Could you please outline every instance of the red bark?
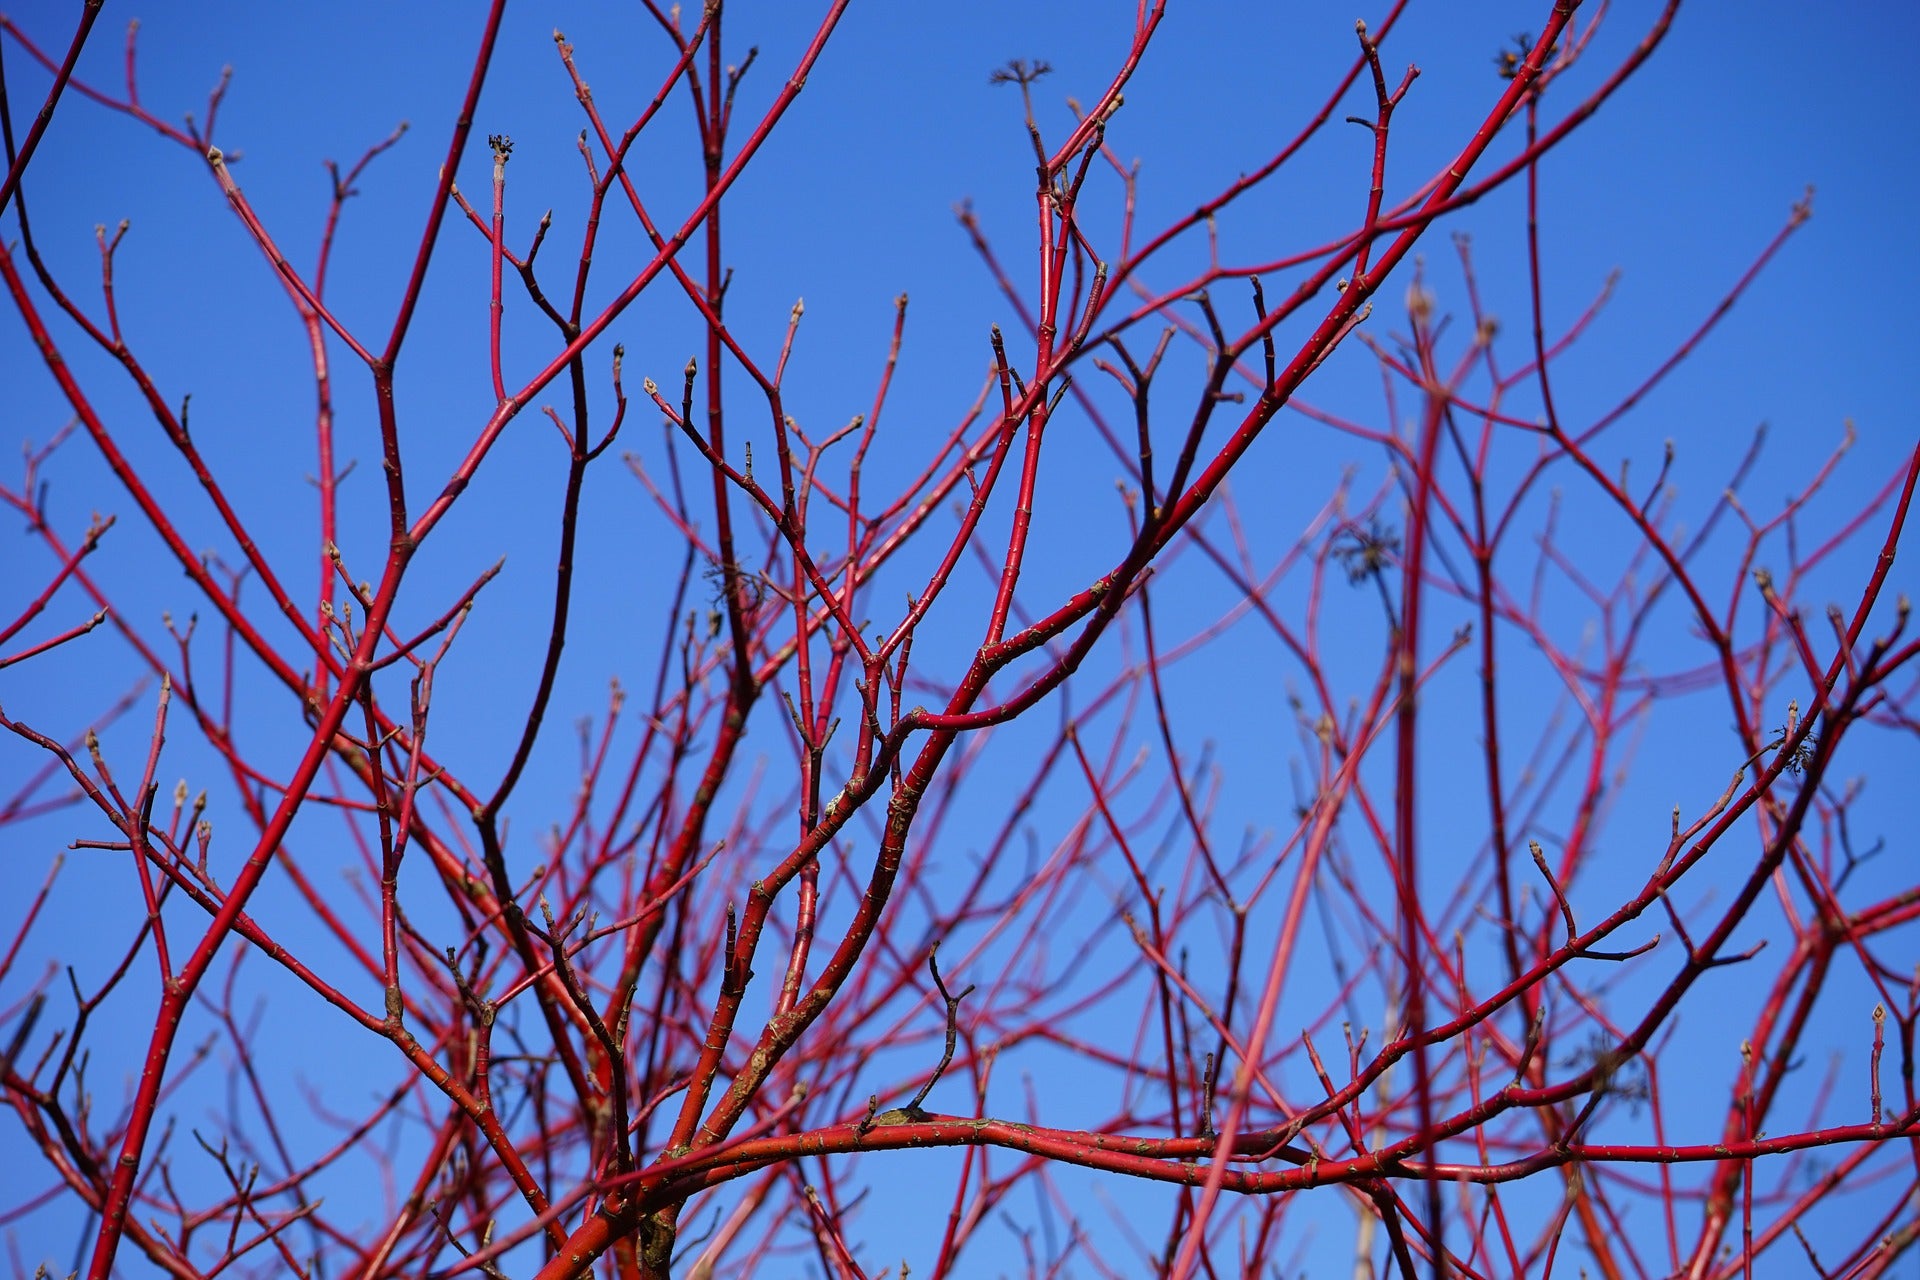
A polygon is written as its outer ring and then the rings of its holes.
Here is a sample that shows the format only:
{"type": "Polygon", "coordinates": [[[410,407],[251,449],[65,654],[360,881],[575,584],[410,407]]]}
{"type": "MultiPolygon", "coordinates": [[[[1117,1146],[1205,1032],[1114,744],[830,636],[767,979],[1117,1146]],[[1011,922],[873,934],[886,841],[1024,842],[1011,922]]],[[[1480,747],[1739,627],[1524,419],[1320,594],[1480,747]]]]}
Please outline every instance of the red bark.
{"type": "Polygon", "coordinates": [[[657,19],[645,105],[616,121],[588,86],[594,52],[555,40],[579,106],[589,195],[570,262],[526,225],[512,139],[473,137],[505,10],[491,5],[397,294],[377,326],[328,292],[342,213],[398,132],[333,178],[314,268],[269,223],[213,137],[225,84],[183,128],[141,102],[130,34],[123,90],[73,76],[99,5],[89,4],[68,49],[2,20],[9,110],[34,60],[54,77],[30,128],[8,118],[1,280],[33,352],[75,420],[1,492],[46,568],[8,577],[0,666],[128,693],[91,727],[5,712],[3,827],[52,831],[123,879],[121,910],[58,907],[72,864],[27,870],[0,976],[12,1223],[86,1222],[85,1274],[334,1276],[880,1274],[876,1229],[914,1240],[913,1270],[1278,1275],[1338,1203],[1368,1274],[1571,1274],[1729,1276],[1766,1264],[1876,1276],[1913,1251],[1920,1110],[1913,1073],[1920,876],[1869,864],[1852,774],[1915,733],[1916,641],[1891,575],[1920,457],[1836,515],[1823,506],[1839,451],[1773,510],[1740,496],[1753,456],[1729,462],[1724,496],[1688,510],[1666,482],[1631,484],[1612,447],[1641,398],[1690,357],[1811,210],[1803,203],[1681,343],[1600,414],[1577,411],[1556,380],[1602,304],[1565,325],[1544,301],[1540,169],[1655,52],[1672,8],[1612,67],[1588,66],[1597,23],[1549,2],[1434,169],[1409,182],[1394,130],[1420,99],[1384,62],[1403,3],[1359,38],[1320,112],[1166,226],[1136,222],[1139,176],[1113,149],[1166,6],[1142,2],[1104,89],[1060,116],[1037,64],[1009,63],[1035,162],[1032,257],[1016,268],[969,209],[960,220],[1019,325],[991,332],[987,383],[936,432],[888,411],[910,330],[902,294],[861,416],[824,432],[795,420],[801,304],[770,344],[726,304],[740,178],[784,129],[847,7],[831,0],[789,65],[759,69],[720,3],[657,19]],[[243,450],[196,439],[173,379],[123,330],[113,276],[122,238],[101,232],[98,304],[55,264],[30,199],[60,177],[38,141],[60,106],[125,114],[204,171],[295,314],[309,369],[316,477],[260,477],[243,450]],[[1234,259],[1210,238],[1358,93],[1368,102],[1346,231],[1234,259]],[[1483,309],[1475,258],[1457,241],[1462,315],[1436,309],[1435,227],[1500,190],[1525,201],[1528,326],[1512,340],[1483,309]],[[405,381],[433,334],[432,265],[484,264],[487,413],[465,422],[405,381]],[[647,688],[614,688],[560,765],[581,632],[664,565],[668,588],[642,600],[647,688]],[[1373,489],[1303,490],[1269,449],[1283,408],[1320,421],[1388,463],[1373,489]],[[1615,808],[1648,724],[1731,782],[1659,816],[1615,808]],[[356,1086],[311,1094],[268,1060],[305,1023],[380,1052],[356,1086]],[[476,535],[510,545],[523,507],[541,511],[557,560],[532,594],[490,569],[446,575],[476,535]],[[673,110],[692,109],[700,189],[682,208],[650,187],[638,145],[669,133],[673,110]],[[1220,774],[1267,778],[1288,738],[1294,795],[1244,838],[1220,815],[1220,774]],[[593,504],[632,414],[661,421],[618,501],[647,532],[614,546],[593,504]],[[103,468],[98,517],[76,539],[49,506],[43,480],[89,443],[103,468]],[[683,370],[613,343],[641,305],[681,308],[700,336],[683,370]],[[1377,362],[1386,402],[1375,418],[1302,399],[1339,352],[1377,362]],[[1739,1043],[1705,1063],[1680,1029],[1737,981],[1752,995],[1739,1043]],[[1195,663],[1216,663],[1258,729],[1196,729],[1195,663]],[[129,566],[178,584],[161,628],[126,606],[129,566]],[[260,485],[312,511],[297,553],[260,518],[260,485]],[[161,780],[180,753],[225,775],[195,799],[161,780]],[[1089,482],[1096,440],[1123,484],[1102,526],[1089,482]],[[518,441],[557,431],[552,475],[517,474],[518,441]],[[1818,1089],[1791,1078],[1840,1035],[1845,1067],[1818,1089]],[[344,484],[345,432],[381,457],[381,476],[344,484]],[[911,1223],[861,1213],[911,1186],[911,1223]],[[1304,513],[1291,540],[1263,545],[1274,509],[1304,513]],[[141,752],[111,722],[152,704],[141,752]],[[1374,312],[1390,276],[1405,284],[1404,315],[1374,312]],[[1802,603],[1840,587],[1823,629],[1802,603]],[[781,78],[747,108],[748,75],[781,78]]]}

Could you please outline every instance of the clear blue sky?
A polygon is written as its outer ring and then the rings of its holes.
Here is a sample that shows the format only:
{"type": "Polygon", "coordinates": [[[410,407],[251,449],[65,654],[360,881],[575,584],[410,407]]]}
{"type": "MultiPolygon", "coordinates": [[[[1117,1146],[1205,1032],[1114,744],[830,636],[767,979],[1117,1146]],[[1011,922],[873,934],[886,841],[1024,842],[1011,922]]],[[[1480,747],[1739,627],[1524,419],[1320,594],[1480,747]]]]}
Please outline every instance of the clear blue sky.
{"type": "MultiPolygon", "coordinates": [[[[1548,313],[1564,324],[1620,269],[1615,299],[1561,383],[1573,418],[1614,400],[1692,329],[1814,185],[1814,217],[1691,363],[1642,408],[1609,448],[1652,473],[1663,438],[1679,441],[1676,485],[1703,507],[1757,423],[1771,423],[1774,442],[1749,492],[1776,502],[1855,424],[1860,441],[1818,513],[1827,519],[1879,485],[1913,445],[1912,354],[1920,349],[1920,259],[1912,240],[1919,113],[1909,86],[1920,17],[1909,5],[1700,2],[1684,8],[1669,41],[1618,97],[1548,161],[1543,178],[1548,313]]],[[[889,427],[908,441],[882,464],[904,468],[976,393],[990,324],[1016,325],[955,223],[953,205],[970,199],[1025,284],[1033,170],[1014,92],[987,79],[1012,56],[1052,63],[1037,100],[1057,133],[1067,97],[1092,98],[1109,78],[1130,29],[1131,2],[855,3],[797,103],[726,209],[737,274],[727,307],[745,343],[770,353],[796,297],[807,301],[788,407],[806,425],[842,422],[869,402],[898,292],[913,298],[889,427]]],[[[140,17],[141,98],[162,117],[200,110],[223,64],[235,69],[217,131],[239,181],[294,262],[311,263],[326,196],[324,158],[346,163],[406,119],[412,132],[366,174],[344,218],[330,297],[345,320],[384,334],[478,33],[473,6],[110,3],[80,76],[117,90],[125,20],[140,17]]],[[[194,428],[265,544],[311,590],[311,401],[302,336],[276,282],[193,157],[78,97],[65,102],[25,188],[39,242],[65,280],[89,288],[97,273],[93,226],[133,220],[116,275],[123,325],[172,400],[191,392],[194,428]]],[[[1154,228],[1258,163],[1318,105],[1353,47],[1351,6],[1177,0],[1109,135],[1116,150],[1141,159],[1140,225],[1154,228]]],[[[570,252],[584,187],[573,139],[583,125],[550,40],[558,19],[609,117],[625,120],[657,83],[663,44],[629,5],[521,5],[511,11],[459,181],[477,199],[486,189],[485,134],[511,135],[508,240],[521,247],[548,204],[570,252]]],[[[587,537],[634,549],[606,561],[625,582],[583,599],[553,735],[514,811],[531,832],[566,802],[575,780],[571,718],[601,711],[608,676],[644,686],[653,661],[627,630],[657,585],[647,508],[628,479],[600,474],[587,537]]],[[[1396,118],[1390,193],[1430,174],[1496,92],[1492,55],[1546,13],[1546,3],[1416,4],[1383,51],[1391,80],[1411,60],[1423,71],[1396,118]]],[[[468,227],[452,225],[400,383],[416,476],[440,476],[492,402],[484,371],[484,255],[468,227]]],[[[498,596],[540,598],[550,571],[550,511],[521,500],[518,469],[552,462],[531,420],[460,512],[426,571],[457,583],[512,548],[498,596]]],[[[1221,223],[1223,257],[1264,256],[1331,239],[1355,221],[1366,135],[1347,125],[1322,134],[1284,178],[1221,223]]],[[[1280,679],[1227,690],[1213,665],[1172,675],[1194,713],[1187,750],[1211,740],[1226,763],[1218,830],[1284,826],[1285,753],[1236,702],[1280,712],[1280,679]]],[[[1381,460],[1299,418],[1283,418],[1235,486],[1255,534],[1280,547],[1347,462],[1362,465],[1361,492],[1378,482],[1381,460]]],[[[71,534],[97,509],[121,515],[104,575],[143,626],[193,608],[177,571],[156,571],[135,513],[78,439],[54,464],[51,511],[71,534]]],[[[1521,203],[1509,192],[1455,215],[1425,250],[1441,309],[1465,308],[1443,231],[1472,233],[1490,307],[1518,329],[1525,317],[1521,203]]],[[[123,687],[71,652],[0,675],[6,712],[34,723],[78,727],[123,687]]],[[[758,43],[761,59],[740,93],[744,118],[765,102],[812,31],[814,5],[787,0],[729,9],[730,48],[758,43]]],[[[359,459],[343,547],[369,567],[383,544],[364,376],[338,348],[344,452],[359,459]]],[[[69,415],[10,307],[0,309],[7,441],[46,439],[69,415]]],[[[696,339],[679,307],[643,303],[618,325],[631,392],[647,374],[672,387],[696,339]]],[[[67,961],[99,901],[130,904],[125,868],[75,860],[37,945],[67,961]]],[[[522,667],[545,636],[538,609],[477,625],[451,676],[477,681],[522,667]]],[[[183,482],[136,403],[67,325],[56,330],[136,455],[183,482]]],[[[1065,485],[1044,529],[1118,531],[1114,463],[1088,434],[1085,483],[1065,485]]],[[[676,104],[634,166],[662,206],[676,208],[698,174],[684,104],[676,104]]],[[[1616,821],[1663,815],[1678,789],[1727,770],[1657,738],[1644,747],[1657,781],[1628,788],[1616,821]]],[[[1328,364],[1303,398],[1377,420],[1378,377],[1357,347],[1328,364]]],[[[435,731],[485,777],[506,753],[483,703],[449,704],[435,731]]],[[[8,884],[38,883],[50,849],[76,834],[66,816],[31,826],[0,857],[8,884]]],[[[1618,2],[1570,95],[1637,40],[1654,6],[1618,2]]],[[[0,606],[39,589],[46,558],[10,528],[0,548],[0,606]]],[[[29,0],[11,15],[46,48],[64,47],[73,6],[29,0]]],[[[46,76],[8,44],[7,81],[18,129],[45,90],[46,76]]],[[[1172,576],[1168,608],[1210,618],[1225,604],[1218,582],[1172,576]]],[[[523,316],[509,325],[509,362],[524,376],[544,361],[545,334],[523,316]]],[[[1106,552],[1038,570],[1034,599],[1078,581],[1106,552]]],[[[1230,636],[1219,661],[1270,670],[1270,644],[1230,636]]],[[[17,744],[0,743],[0,794],[39,762],[17,744]]],[[[148,720],[143,708],[109,735],[109,745],[137,752],[148,720]]],[[[144,1042],[144,1009],[129,998],[126,1021],[95,1034],[144,1042]]],[[[26,1241],[26,1258],[70,1266],[63,1237],[26,1241]]],[[[185,741],[163,774],[211,772],[185,741]]],[[[1381,331],[1398,322],[1399,281],[1383,291],[1381,331]]],[[[610,230],[605,257],[637,252],[633,234],[610,230]]],[[[196,513],[188,537],[217,545],[210,513],[196,513]]],[[[871,1254],[875,1267],[915,1245],[910,1235],[871,1254]]],[[[1021,757],[1010,747],[992,765],[1017,779],[1021,757]]],[[[354,1079],[326,1084],[357,1100],[354,1079]]]]}

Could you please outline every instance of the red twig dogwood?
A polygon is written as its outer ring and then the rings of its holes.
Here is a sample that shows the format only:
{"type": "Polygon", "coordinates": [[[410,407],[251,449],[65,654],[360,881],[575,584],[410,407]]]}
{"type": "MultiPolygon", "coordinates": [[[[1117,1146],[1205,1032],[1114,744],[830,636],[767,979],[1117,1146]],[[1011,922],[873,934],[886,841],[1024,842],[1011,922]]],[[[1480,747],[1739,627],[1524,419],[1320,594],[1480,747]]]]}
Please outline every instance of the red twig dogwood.
{"type": "Polygon", "coordinates": [[[1660,360],[1622,373],[1600,410],[1561,383],[1607,300],[1564,322],[1544,298],[1541,168],[1661,46],[1675,5],[1597,70],[1599,18],[1557,1],[1487,69],[1470,120],[1422,172],[1401,155],[1420,73],[1392,68],[1405,0],[1357,31],[1317,113],[1159,224],[1121,146],[1167,5],[1139,0],[1089,97],[1055,108],[1046,64],[1015,60],[993,77],[1018,104],[1034,175],[1028,244],[965,205],[959,219],[1003,310],[954,367],[985,371],[937,425],[900,401],[914,338],[903,293],[839,426],[815,427],[803,303],[767,325],[727,292],[750,239],[730,232],[782,137],[819,126],[797,106],[811,75],[829,75],[847,0],[826,0],[784,54],[741,53],[731,6],[643,6],[651,47],[551,51],[579,113],[574,211],[528,221],[523,168],[551,159],[552,141],[486,131],[507,6],[494,0],[411,211],[380,227],[399,254],[377,306],[349,286],[351,199],[407,153],[398,130],[342,169],[310,226],[215,139],[228,82],[181,125],[143,100],[130,31],[121,86],[87,78],[96,0],[68,41],[1,19],[8,231],[0,277],[22,335],[8,378],[47,377],[72,417],[0,492],[23,527],[0,603],[0,820],[11,840],[0,1024],[15,1267],[76,1265],[86,1276],[664,1276],[937,1274],[1275,1275],[1338,1258],[1358,1275],[1734,1277],[1767,1266],[1876,1276],[1913,1251],[1920,1108],[1913,1081],[1920,877],[1871,856],[1854,762],[1914,738],[1917,640],[1891,570],[1920,472],[1920,451],[1837,516],[1824,504],[1845,446],[1771,507],[1745,493],[1758,441],[1704,507],[1678,498],[1670,442],[1650,483],[1617,460],[1632,410],[1692,355],[1811,211],[1804,203],[1660,360]],[[127,312],[127,229],[97,232],[97,297],[34,204],[61,180],[54,109],[125,116],[173,163],[200,167],[236,260],[285,296],[302,354],[297,392],[256,407],[261,444],[191,423],[179,376],[127,312]],[[1223,241],[1222,231],[1358,104],[1350,200],[1336,236],[1223,241]],[[1524,204],[1527,323],[1503,336],[1472,246],[1435,228],[1495,192],[1524,204]],[[1626,780],[1653,725],[1715,781],[1654,819],[1626,780]],[[1355,447],[1374,469],[1327,474],[1263,445],[1310,428],[1355,447]],[[1334,359],[1377,370],[1382,407],[1319,395],[1334,359]],[[311,413],[311,477],[274,469],[293,404],[311,413]],[[570,739],[561,721],[605,661],[626,672],[570,739]],[[76,528],[49,495],[72,467],[101,515],[76,528]],[[1727,982],[1747,989],[1731,1033],[1709,1015],[1727,982]],[[1241,835],[1229,789],[1253,784],[1262,818],[1241,835]],[[698,156],[697,182],[663,176],[674,138],[698,156]],[[435,389],[452,329],[466,386],[435,389]]]}

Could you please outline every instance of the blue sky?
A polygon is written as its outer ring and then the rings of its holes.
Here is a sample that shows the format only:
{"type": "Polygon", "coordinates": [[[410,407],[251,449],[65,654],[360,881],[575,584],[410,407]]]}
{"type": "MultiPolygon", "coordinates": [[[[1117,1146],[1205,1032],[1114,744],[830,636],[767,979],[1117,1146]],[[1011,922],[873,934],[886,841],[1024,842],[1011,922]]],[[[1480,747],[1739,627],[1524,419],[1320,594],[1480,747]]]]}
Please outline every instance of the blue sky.
{"type": "MultiPolygon", "coordinates": [[[[1915,437],[1909,369],[1920,342],[1920,257],[1911,245],[1917,112],[1906,82],[1919,19],[1910,8],[1775,3],[1688,5],[1653,61],[1543,167],[1546,312],[1564,325],[1619,271],[1612,303],[1560,375],[1564,410],[1579,419],[1613,402],[1697,325],[1813,185],[1815,215],[1695,356],[1601,450],[1651,474],[1669,437],[1682,501],[1704,510],[1758,423],[1772,434],[1748,493],[1776,504],[1855,426],[1859,441],[1807,522],[1827,526],[1901,465],[1915,437]]],[[[1126,45],[1131,3],[867,4],[856,0],[793,109],[726,207],[737,274],[728,313],[750,349],[771,352],[798,297],[807,309],[789,380],[789,411],[811,428],[840,423],[869,403],[900,291],[913,299],[877,476],[908,470],[973,397],[987,365],[987,325],[1017,326],[952,215],[967,200],[1027,288],[1032,166],[1014,92],[987,81],[1011,57],[1050,62],[1036,98],[1051,137],[1070,120],[1063,100],[1095,96],[1126,45]]],[[[235,69],[217,129],[239,183],[294,262],[311,262],[326,198],[324,159],[347,163],[405,119],[411,132],[371,167],[344,216],[330,296],[346,323],[384,333],[471,56],[478,16],[427,6],[136,6],[112,0],[80,76],[117,88],[125,20],[139,17],[142,101],[169,120],[202,105],[223,64],[235,69]]],[[[311,591],[311,395],[301,334],[273,277],[192,155],[76,97],[64,103],[26,185],[36,233],[55,270],[93,299],[95,224],[133,223],[115,272],[123,325],[171,400],[192,393],[195,431],[264,544],[311,591]]],[[[1121,155],[1140,158],[1139,223],[1153,229],[1264,159],[1323,98],[1354,45],[1348,7],[1218,1],[1175,4],[1109,135],[1121,155]]],[[[558,20],[608,116],[625,120],[654,87],[664,46],[625,5],[525,5],[510,11],[459,183],[476,199],[486,191],[485,134],[511,135],[507,238],[521,246],[549,204],[570,252],[585,188],[573,139],[583,125],[550,38],[558,20]]],[[[673,567],[632,478],[610,468],[594,477],[585,536],[601,558],[557,697],[557,731],[514,808],[528,832],[540,829],[575,784],[571,718],[601,711],[609,676],[645,683],[655,631],[633,638],[673,567]]],[[[1170,672],[1189,754],[1208,741],[1223,764],[1217,826],[1227,834],[1282,825],[1291,734],[1270,732],[1290,677],[1263,638],[1234,631],[1205,663],[1170,672]]],[[[1414,6],[1383,51],[1391,80],[1411,60],[1423,71],[1397,116],[1388,191],[1404,191],[1452,153],[1497,90],[1492,56],[1547,9],[1543,3],[1414,6]]],[[[431,493],[492,403],[485,373],[483,244],[458,222],[450,227],[399,382],[418,492],[431,493]]],[[[550,478],[553,441],[531,420],[510,436],[420,569],[426,581],[457,585],[508,551],[497,597],[539,599],[551,565],[550,478]]],[[[1363,189],[1366,134],[1345,125],[1325,131],[1280,178],[1220,221],[1223,257],[1264,257],[1335,237],[1354,223],[1363,189]]],[[[1291,414],[1253,452],[1234,489],[1255,542],[1282,549],[1347,466],[1364,495],[1381,481],[1380,457],[1291,414]]],[[[70,535],[97,509],[121,515],[100,573],[144,628],[194,607],[83,440],[53,464],[51,510],[70,535]]],[[[1105,568],[1122,527],[1114,462],[1087,430],[1051,475],[1039,533],[1059,548],[1030,579],[1036,606],[1105,568]]],[[[1513,188],[1453,216],[1426,245],[1428,279],[1442,310],[1465,310],[1446,232],[1471,233],[1488,308],[1508,319],[1518,363],[1525,311],[1524,209],[1513,188]]],[[[44,662],[0,673],[0,703],[24,721],[77,727],[115,698],[133,672],[104,634],[44,662]]],[[[1688,736],[1653,731],[1616,805],[1622,829],[1721,783],[1727,767],[1688,736]]],[[[369,574],[384,543],[365,377],[338,348],[343,451],[359,459],[342,547],[369,574]]],[[[742,117],[764,104],[813,30],[813,4],[742,4],[728,11],[730,49],[757,43],[760,60],[741,90],[742,117]]],[[[69,415],[8,307],[0,331],[8,440],[45,440],[69,415]]],[[[617,324],[631,392],[644,374],[672,387],[697,335],[673,297],[646,298],[617,324]]],[[[480,618],[446,673],[449,686],[482,689],[539,651],[538,608],[480,618]]],[[[55,330],[134,455],[173,485],[190,484],[129,393],[67,325],[55,330]]],[[[74,860],[35,945],[67,962],[98,903],[130,904],[124,869],[74,860]]],[[[661,208],[681,208],[698,175],[683,103],[640,146],[634,168],[661,208]]],[[[448,698],[435,733],[475,773],[497,772],[507,748],[491,705],[448,698]]],[[[1379,376],[1357,346],[1329,362],[1302,394],[1312,404],[1378,421],[1379,376]]],[[[1160,586],[1170,616],[1206,621],[1233,603],[1219,581],[1186,562],[1160,586]]],[[[1638,40],[1652,6],[1617,3],[1567,98],[1638,40]]],[[[5,855],[8,882],[38,883],[48,851],[77,833],[62,817],[34,825],[5,855]]],[[[0,601],[37,591],[46,557],[21,539],[0,551],[0,601]]],[[[544,364],[546,336],[522,309],[508,317],[509,381],[544,364]]],[[[69,7],[31,0],[12,15],[44,48],[64,45],[69,7]]],[[[9,42],[8,89],[18,125],[47,81],[9,42]]],[[[987,758],[986,788],[1019,780],[1031,740],[1010,732],[987,758]]],[[[316,1024],[290,1058],[326,1050],[386,1078],[316,1024]]],[[[875,1268],[914,1246],[874,1214],[875,1268]]],[[[12,743],[0,745],[0,793],[38,761],[12,743]]],[[[1601,561],[1619,532],[1601,520],[1569,534],[1601,561]]],[[[106,737],[125,753],[144,743],[146,704],[106,737]]],[[[141,1040],[140,994],[98,1036],[141,1040]]],[[[638,253],[638,235],[614,226],[601,253],[613,265],[638,253]]],[[[1378,334],[1402,327],[1399,279],[1382,291],[1378,334]]],[[[217,546],[212,514],[190,506],[189,541],[217,546]]],[[[1112,183],[1089,220],[1114,225],[1112,183]]],[[[1862,549],[1834,577],[1837,594],[1865,561],[1862,549]]],[[[183,740],[177,769],[210,768],[183,740]]]]}

